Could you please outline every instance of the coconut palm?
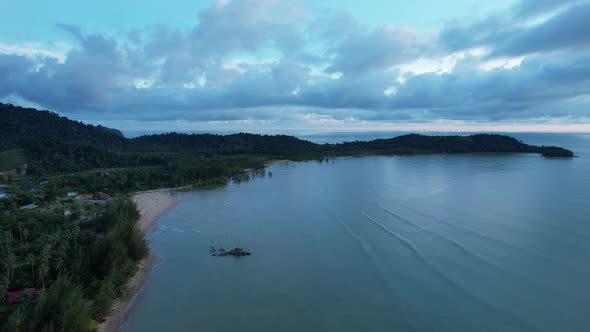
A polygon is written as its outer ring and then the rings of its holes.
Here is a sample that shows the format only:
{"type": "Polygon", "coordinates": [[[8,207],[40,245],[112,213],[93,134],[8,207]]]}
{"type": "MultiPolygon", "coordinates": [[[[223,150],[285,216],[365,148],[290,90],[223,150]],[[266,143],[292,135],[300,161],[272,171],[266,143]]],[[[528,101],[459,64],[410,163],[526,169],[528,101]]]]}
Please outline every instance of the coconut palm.
{"type": "Polygon", "coordinates": [[[49,262],[51,254],[51,246],[48,242],[44,247],[41,253],[41,255],[39,259],[39,264],[38,271],[40,278],[41,276],[42,283],[42,287],[45,288],[45,278],[48,276],[49,272],[49,262]]]}
{"type": "Polygon", "coordinates": [[[9,288],[9,284],[8,280],[4,277],[0,277],[0,304],[5,302],[7,297],[6,296],[7,293],[9,288]]]}
{"type": "Polygon", "coordinates": [[[29,233],[28,229],[24,228],[26,229],[23,229],[22,234],[24,236],[25,240],[25,247],[28,252],[28,237],[29,233]]]}
{"type": "Polygon", "coordinates": [[[33,283],[35,280],[35,275],[34,271],[36,260],[37,260],[33,253],[29,253],[26,259],[26,264],[30,266],[31,268],[31,274],[33,279],[33,283]]]}
{"type": "Polygon", "coordinates": [[[9,253],[4,263],[7,273],[7,278],[9,282],[11,281],[14,275],[14,269],[16,266],[16,257],[13,253],[9,253]]]}

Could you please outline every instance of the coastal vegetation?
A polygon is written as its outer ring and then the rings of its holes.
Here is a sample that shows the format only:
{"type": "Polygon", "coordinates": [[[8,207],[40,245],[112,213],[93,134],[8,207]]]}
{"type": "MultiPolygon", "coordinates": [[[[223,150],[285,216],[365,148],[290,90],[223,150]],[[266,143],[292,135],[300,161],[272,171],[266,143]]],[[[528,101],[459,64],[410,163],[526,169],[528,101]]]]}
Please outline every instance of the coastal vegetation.
{"type": "Polygon", "coordinates": [[[80,222],[69,216],[64,216],[63,210],[21,211],[2,216],[0,226],[0,247],[4,272],[0,277],[0,291],[31,288],[40,289],[38,297],[22,296],[17,303],[3,303],[0,307],[0,320],[3,324],[2,329],[8,331],[91,331],[93,323],[108,315],[113,301],[125,291],[126,282],[135,272],[137,262],[148,254],[148,250],[143,236],[136,226],[139,215],[134,203],[129,200],[117,200],[108,205],[97,214],[95,218],[80,222]]]}
{"type": "Polygon", "coordinates": [[[278,159],[302,160],[307,159],[320,159],[343,155],[462,153],[483,152],[503,152],[538,153],[550,156],[574,156],[570,150],[554,147],[540,147],[527,144],[508,136],[484,134],[465,136],[428,136],[415,134],[363,142],[350,142],[338,144],[318,144],[285,135],[261,135],[241,133],[232,135],[190,134],[173,133],[143,136],[131,139],[124,138],[118,131],[76,122],[47,111],[41,111],[13,106],[9,104],[0,104],[0,151],[21,149],[29,164],[28,173],[39,176],[86,171],[103,168],[160,167],[158,172],[183,173],[189,177],[187,181],[214,176],[223,176],[240,168],[261,167],[265,160],[278,159]]]}
{"type": "MultiPolygon", "coordinates": [[[[127,281],[136,271],[137,262],[147,255],[148,251],[143,235],[137,228],[139,213],[134,203],[127,198],[130,193],[157,188],[189,186],[203,188],[225,184],[230,178],[242,182],[243,169],[261,169],[271,160],[321,160],[341,156],[492,152],[535,153],[550,157],[572,157],[572,151],[557,147],[533,146],[504,135],[438,136],[408,135],[365,142],[356,141],[338,144],[317,144],[286,135],[259,135],[242,133],[230,135],[168,133],[127,139],[117,130],[80,123],[47,111],[23,108],[0,102],[0,171],[27,169],[26,173],[17,171],[0,175],[3,195],[0,199],[0,331],[92,331],[101,320],[110,313],[113,300],[126,292],[127,281]],[[14,301],[10,304],[4,294],[26,290],[14,301]],[[84,193],[80,199],[75,196],[84,193]]],[[[247,252],[240,250],[234,252],[238,257],[247,252]]]]}

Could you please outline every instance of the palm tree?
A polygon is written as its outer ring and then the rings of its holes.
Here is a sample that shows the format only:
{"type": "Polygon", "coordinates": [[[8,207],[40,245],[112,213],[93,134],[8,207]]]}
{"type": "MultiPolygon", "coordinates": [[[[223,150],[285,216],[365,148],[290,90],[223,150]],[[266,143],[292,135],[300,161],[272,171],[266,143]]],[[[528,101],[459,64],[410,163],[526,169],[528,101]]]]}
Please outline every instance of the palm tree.
{"type": "Polygon", "coordinates": [[[28,241],[27,236],[28,238],[29,233],[28,229],[25,228],[22,232],[23,236],[24,234],[25,242],[25,247],[28,253],[28,241]]]}
{"type": "Polygon", "coordinates": [[[16,257],[13,253],[9,253],[5,261],[5,267],[7,271],[7,278],[9,282],[12,280],[14,272],[14,268],[16,267],[16,257]]]}
{"type": "Polygon", "coordinates": [[[68,234],[59,232],[55,234],[53,250],[54,255],[54,266],[57,271],[61,271],[64,266],[64,261],[67,254],[68,234]]]}
{"type": "Polygon", "coordinates": [[[7,297],[6,296],[7,293],[9,288],[9,283],[7,279],[3,277],[0,277],[0,295],[1,293],[0,300],[0,304],[5,302],[7,297]]]}
{"type": "Polygon", "coordinates": [[[22,223],[19,222],[17,225],[19,230],[20,238],[21,242],[21,246],[24,246],[23,237],[22,227],[22,223]]]}
{"type": "Polygon", "coordinates": [[[20,331],[22,328],[23,323],[25,319],[25,313],[23,308],[21,307],[20,307],[15,311],[9,316],[8,315],[7,323],[6,325],[9,331],[20,331]]]}
{"type": "Polygon", "coordinates": [[[74,239],[74,245],[76,250],[78,250],[79,246],[79,244],[78,240],[80,236],[80,229],[76,224],[75,227],[73,227],[70,233],[70,237],[74,239]]]}
{"type": "Polygon", "coordinates": [[[12,235],[10,231],[7,231],[9,232],[5,233],[6,239],[5,241],[8,253],[11,253],[12,249],[12,235]]]}
{"type": "Polygon", "coordinates": [[[48,264],[44,261],[42,260],[40,263],[38,270],[39,276],[41,277],[42,283],[42,288],[45,289],[45,283],[44,281],[46,277],[47,277],[49,272],[49,268],[48,264]]]}
{"type": "Polygon", "coordinates": [[[44,281],[47,276],[48,276],[49,272],[49,263],[51,251],[51,245],[52,244],[48,243],[43,247],[39,261],[39,263],[38,272],[41,278],[42,282],[42,287],[45,288],[45,284],[44,281]]]}
{"type": "Polygon", "coordinates": [[[29,253],[26,259],[26,264],[30,265],[31,269],[31,273],[33,280],[34,283],[35,281],[35,277],[34,268],[36,260],[36,258],[33,253],[29,253]]]}

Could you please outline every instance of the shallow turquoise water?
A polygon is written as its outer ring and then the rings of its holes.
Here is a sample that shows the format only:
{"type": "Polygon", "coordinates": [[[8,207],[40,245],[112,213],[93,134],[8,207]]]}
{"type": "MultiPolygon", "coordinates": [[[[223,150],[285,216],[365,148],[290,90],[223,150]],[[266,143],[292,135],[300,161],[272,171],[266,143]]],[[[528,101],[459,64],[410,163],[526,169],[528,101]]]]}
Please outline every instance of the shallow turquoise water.
{"type": "Polygon", "coordinates": [[[180,205],[162,217],[160,225],[149,236],[152,249],[161,259],[135,303],[124,326],[126,331],[585,331],[590,324],[590,135],[529,135],[521,135],[527,143],[560,145],[573,149],[581,157],[573,159],[546,159],[537,155],[513,154],[488,154],[346,158],[327,163],[291,162],[268,167],[265,176],[253,176],[250,182],[235,183],[215,190],[179,194],[180,205]],[[240,259],[208,256],[211,240],[227,249],[238,246],[253,252],[252,256],[240,259]]]}

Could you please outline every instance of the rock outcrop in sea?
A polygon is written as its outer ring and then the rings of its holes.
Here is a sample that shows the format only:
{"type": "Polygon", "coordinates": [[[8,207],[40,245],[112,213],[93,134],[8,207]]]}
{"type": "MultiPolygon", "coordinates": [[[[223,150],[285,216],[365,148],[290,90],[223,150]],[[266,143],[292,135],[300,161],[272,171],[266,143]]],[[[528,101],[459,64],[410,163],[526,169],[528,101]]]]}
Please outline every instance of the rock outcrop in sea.
{"type": "Polygon", "coordinates": [[[251,253],[241,248],[237,247],[229,251],[227,251],[223,248],[221,246],[218,250],[212,245],[210,248],[210,254],[213,256],[221,257],[230,256],[240,257],[245,256],[249,256],[252,254],[251,253]]]}

